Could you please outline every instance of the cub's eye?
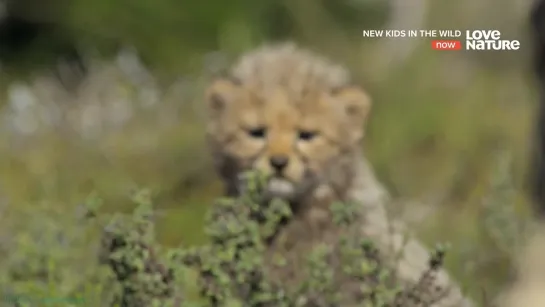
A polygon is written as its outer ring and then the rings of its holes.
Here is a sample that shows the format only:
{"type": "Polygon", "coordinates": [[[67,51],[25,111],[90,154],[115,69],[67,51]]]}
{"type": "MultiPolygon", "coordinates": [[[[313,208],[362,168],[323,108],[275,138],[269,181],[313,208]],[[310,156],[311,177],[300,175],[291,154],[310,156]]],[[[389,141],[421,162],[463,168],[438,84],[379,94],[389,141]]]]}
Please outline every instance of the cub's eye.
{"type": "Polygon", "coordinates": [[[264,127],[261,127],[253,129],[248,129],[247,131],[250,136],[254,138],[264,138],[266,135],[266,130],[264,127]]]}
{"type": "Polygon", "coordinates": [[[302,130],[304,131],[299,131],[299,136],[298,134],[299,139],[305,141],[309,141],[313,139],[317,134],[316,132],[312,131],[306,131],[302,130]]]}

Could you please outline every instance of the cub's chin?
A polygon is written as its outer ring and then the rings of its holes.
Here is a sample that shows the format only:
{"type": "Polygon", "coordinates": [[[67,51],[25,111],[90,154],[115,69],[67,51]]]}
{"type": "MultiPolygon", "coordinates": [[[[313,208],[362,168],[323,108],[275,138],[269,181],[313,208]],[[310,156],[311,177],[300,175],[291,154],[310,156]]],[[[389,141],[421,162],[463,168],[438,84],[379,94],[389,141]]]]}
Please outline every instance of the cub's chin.
{"type": "Polygon", "coordinates": [[[266,200],[271,200],[275,198],[284,200],[289,203],[293,206],[298,206],[302,202],[309,196],[313,194],[313,191],[316,187],[316,180],[310,180],[310,178],[306,178],[309,179],[299,183],[297,183],[283,178],[273,177],[268,180],[266,188],[266,200]]]}
{"type": "MultiPolygon", "coordinates": [[[[312,195],[314,190],[317,186],[318,181],[316,177],[309,174],[301,182],[297,182],[278,176],[269,176],[266,180],[263,190],[262,201],[268,202],[274,199],[279,199],[289,203],[292,205],[296,205],[305,200],[307,196],[312,195]]],[[[246,173],[241,173],[238,178],[238,183],[235,195],[239,195],[242,187],[242,191],[247,183],[248,177],[244,175],[246,173]]]]}
{"type": "Polygon", "coordinates": [[[296,189],[294,184],[288,180],[280,178],[276,178],[272,177],[268,182],[267,186],[267,190],[268,198],[272,199],[273,198],[278,198],[282,199],[286,201],[290,201],[294,199],[296,193],[296,189]]]}

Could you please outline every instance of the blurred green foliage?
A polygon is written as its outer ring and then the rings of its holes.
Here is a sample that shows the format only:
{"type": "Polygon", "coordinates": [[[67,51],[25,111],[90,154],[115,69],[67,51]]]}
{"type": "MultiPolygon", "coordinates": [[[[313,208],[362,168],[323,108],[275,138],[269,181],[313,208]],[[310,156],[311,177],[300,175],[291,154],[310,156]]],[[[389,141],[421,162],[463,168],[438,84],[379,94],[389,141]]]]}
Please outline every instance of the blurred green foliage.
{"type": "MultiPolygon", "coordinates": [[[[308,6],[315,12],[306,17],[315,18],[311,15],[322,15],[332,23],[341,25],[339,30],[354,33],[355,29],[380,27],[384,22],[387,15],[387,2],[374,0],[358,1],[338,1],[328,0],[295,2],[284,0],[268,0],[260,1],[240,0],[227,2],[216,0],[210,0],[188,3],[171,0],[134,0],[96,1],[80,0],[70,1],[56,0],[42,1],[38,0],[10,1],[13,12],[30,20],[52,23],[56,26],[53,37],[48,33],[43,37],[39,37],[24,60],[34,60],[38,57],[48,56],[55,41],[71,40],[75,46],[86,51],[107,56],[112,54],[121,46],[133,46],[139,51],[144,60],[160,74],[172,77],[183,71],[194,71],[199,69],[198,65],[203,54],[212,50],[221,50],[231,55],[235,55],[261,42],[309,36],[307,26],[301,24],[300,9],[308,6]]],[[[356,37],[360,34],[359,30],[350,36],[356,37]]]]}

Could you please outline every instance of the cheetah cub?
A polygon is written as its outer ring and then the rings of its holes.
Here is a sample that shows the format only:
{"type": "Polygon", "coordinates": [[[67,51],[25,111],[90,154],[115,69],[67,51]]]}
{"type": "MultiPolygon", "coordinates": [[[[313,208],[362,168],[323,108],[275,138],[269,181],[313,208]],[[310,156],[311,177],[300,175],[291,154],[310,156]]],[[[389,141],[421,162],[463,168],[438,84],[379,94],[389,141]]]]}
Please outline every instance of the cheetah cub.
{"type": "MultiPolygon", "coordinates": [[[[364,218],[359,224],[361,235],[372,239],[385,256],[404,255],[396,262],[399,279],[414,283],[428,267],[429,254],[417,240],[404,238],[401,230],[393,231],[384,209],[389,196],[375,178],[371,169],[362,154],[361,145],[372,103],[370,97],[362,88],[352,84],[347,70],[309,51],[303,50],[290,43],[262,47],[243,55],[230,71],[227,77],[217,78],[207,89],[205,98],[208,112],[207,129],[208,144],[212,152],[217,172],[225,185],[227,195],[236,196],[239,192],[239,175],[246,170],[258,170],[270,176],[266,188],[266,196],[281,198],[292,206],[295,215],[284,227],[270,247],[272,253],[282,251],[293,270],[283,270],[278,277],[287,282],[297,280],[296,268],[300,267],[301,255],[306,255],[311,247],[321,242],[332,243],[339,236],[330,216],[329,205],[334,201],[356,201],[361,204],[364,218]]],[[[446,298],[432,306],[466,307],[473,305],[464,298],[456,285],[452,283],[445,272],[440,271],[436,277],[438,285],[450,289],[446,298]]]]}

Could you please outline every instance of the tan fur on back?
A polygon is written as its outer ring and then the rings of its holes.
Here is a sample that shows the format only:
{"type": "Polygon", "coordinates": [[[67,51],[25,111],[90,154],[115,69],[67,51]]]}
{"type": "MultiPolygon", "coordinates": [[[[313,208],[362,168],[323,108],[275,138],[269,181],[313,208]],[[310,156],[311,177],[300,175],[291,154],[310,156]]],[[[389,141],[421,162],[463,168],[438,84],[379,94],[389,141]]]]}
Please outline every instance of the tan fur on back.
{"type": "Polygon", "coordinates": [[[538,230],[536,235],[528,242],[528,246],[524,249],[520,256],[518,266],[518,279],[511,288],[502,296],[498,300],[498,306],[503,307],[540,307],[545,306],[545,226],[542,225],[538,230]]]}
{"type": "MultiPolygon", "coordinates": [[[[321,243],[333,243],[339,235],[333,224],[328,207],[334,201],[358,201],[361,205],[363,216],[358,233],[373,240],[387,259],[402,253],[401,261],[391,264],[397,266],[400,278],[408,283],[415,282],[428,267],[429,254],[420,242],[412,238],[405,238],[403,226],[388,219],[386,212],[389,195],[376,179],[370,166],[363,156],[361,149],[367,118],[371,108],[371,101],[365,90],[352,84],[348,73],[344,68],[308,51],[303,50],[292,44],[268,45],[243,55],[230,72],[229,76],[214,81],[207,90],[206,99],[209,114],[207,135],[218,173],[225,184],[227,194],[237,195],[238,175],[245,170],[256,169],[272,176],[269,192],[273,196],[284,198],[294,206],[295,215],[270,247],[270,253],[281,252],[287,255],[293,268],[299,267],[300,258],[308,254],[311,247],[321,243]],[[275,161],[287,162],[277,169],[275,161]]],[[[451,293],[433,307],[467,307],[473,304],[464,298],[458,286],[450,280],[446,272],[440,271],[437,277],[437,286],[451,289],[451,293]]],[[[298,279],[287,270],[278,272],[278,277],[288,282],[298,279]]]]}

